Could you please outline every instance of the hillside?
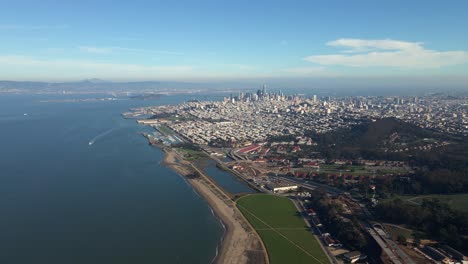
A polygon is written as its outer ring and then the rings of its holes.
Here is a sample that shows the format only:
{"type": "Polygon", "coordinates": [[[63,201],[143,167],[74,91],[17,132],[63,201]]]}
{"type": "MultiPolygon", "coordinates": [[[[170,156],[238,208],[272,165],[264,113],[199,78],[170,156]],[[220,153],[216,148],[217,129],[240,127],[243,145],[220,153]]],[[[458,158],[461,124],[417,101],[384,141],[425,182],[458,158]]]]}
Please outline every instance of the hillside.
{"type": "Polygon", "coordinates": [[[319,149],[328,159],[344,158],[356,159],[354,158],[401,160],[411,161],[434,168],[466,168],[468,164],[468,143],[466,138],[458,138],[421,128],[416,126],[394,118],[384,118],[374,122],[370,121],[365,122],[347,129],[342,129],[321,135],[313,135],[319,149]]]}
{"type": "MultiPolygon", "coordinates": [[[[419,172],[415,173],[414,183],[405,187],[407,193],[464,193],[468,192],[468,141],[466,137],[454,137],[431,131],[391,118],[387,118],[373,122],[369,121],[347,129],[343,129],[321,135],[312,135],[318,144],[317,149],[326,159],[356,159],[360,158],[367,159],[393,160],[404,161],[417,168],[419,172]]],[[[396,181],[395,185],[402,185],[396,181]]]]}

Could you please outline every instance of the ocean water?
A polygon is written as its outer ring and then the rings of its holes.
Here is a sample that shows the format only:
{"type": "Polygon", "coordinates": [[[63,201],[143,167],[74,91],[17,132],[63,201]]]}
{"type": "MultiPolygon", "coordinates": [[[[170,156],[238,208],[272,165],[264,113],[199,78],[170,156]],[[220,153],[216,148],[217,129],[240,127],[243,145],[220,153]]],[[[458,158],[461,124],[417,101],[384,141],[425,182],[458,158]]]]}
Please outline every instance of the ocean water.
{"type": "Polygon", "coordinates": [[[139,106],[176,103],[193,98],[195,96],[169,96],[153,101],[130,100],[62,103],[44,103],[40,100],[74,98],[78,96],[24,95],[0,95],[0,263],[101,263],[210,263],[216,253],[216,248],[223,233],[222,227],[204,200],[196,194],[179,175],[159,164],[164,155],[158,148],[149,147],[145,138],[138,133],[148,128],[137,125],[134,120],[123,119],[120,114],[130,108],[139,106]]]}

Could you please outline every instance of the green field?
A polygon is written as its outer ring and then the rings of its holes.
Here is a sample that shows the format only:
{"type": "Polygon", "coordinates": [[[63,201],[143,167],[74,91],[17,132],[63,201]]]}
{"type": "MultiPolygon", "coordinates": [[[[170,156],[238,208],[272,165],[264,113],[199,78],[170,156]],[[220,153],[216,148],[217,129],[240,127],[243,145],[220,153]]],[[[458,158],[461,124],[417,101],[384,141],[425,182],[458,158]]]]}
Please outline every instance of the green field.
{"type": "Polygon", "coordinates": [[[186,148],[179,148],[179,149],[184,156],[185,159],[190,160],[195,160],[203,158],[206,158],[207,156],[204,152],[196,150],[194,150],[186,148]]]}
{"type": "Polygon", "coordinates": [[[328,259],[321,247],[318,240],[311,233],[294,205],[288,198],[277,196],[262,194],[255,194],[242,197],[237,202],[238,207],[244,215],[254,227],[260,235],[267,249],[271,264],[294,263],[329,263],[328,259]]]}
{"type": "Polygon", "coordinates": [[[157,128],[159,131],[167,135],[173,135],[174,133],[173,131],[166,126],[162,125],[159,125],[157,128]]]}
{"type": "Polygon", "coordinates": [[[438,199],[442,202],[447,204],[454,209],[462,210],[463,211],[468,212],[468,194],[455,194],[451,195],[432,195],[410,196],[397,196],[394,198],[399,198],[407,202],[415,204],[421,204],[424,199],[438,199]]]}
{"type": "Polygon", "coordinates": [[[319,172],[340,175],[338,174],[353,175],[353,176],[360,175],[376,175],[374,176],[393,174],[399,174],[407,172],[407,170],[403,168],[395,167],[389,167],[384,169],[380,168],[378,169],[373,167],[369,167],[361,165],[349,165],[327,164],[321,164],[319,172]]]}
{"type": "Polygon", "coordinates": [[[397,225],[386,224],[382,224],[385,229],[386,232],[390,235],[393,240],[395,240],[397,239],[399,235],[403,235],[405,238],[410,239],[412,238],[413,231],[412,230],[400,227],[397,225]]]}

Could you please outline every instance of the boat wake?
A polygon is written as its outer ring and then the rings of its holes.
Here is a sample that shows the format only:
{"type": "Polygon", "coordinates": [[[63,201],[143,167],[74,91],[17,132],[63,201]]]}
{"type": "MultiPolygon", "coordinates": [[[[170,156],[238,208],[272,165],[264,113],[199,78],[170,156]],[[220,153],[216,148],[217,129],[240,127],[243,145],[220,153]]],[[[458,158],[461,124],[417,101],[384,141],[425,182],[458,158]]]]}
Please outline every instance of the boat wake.
{"type": "Polygon", "coordinates": [[[96,141],[102,138],[116,130],[120,128],[113,128],[111,129],[110,129],[99,134],[89,141],[88,144],[89,146],[93,145],[96,141]]]}

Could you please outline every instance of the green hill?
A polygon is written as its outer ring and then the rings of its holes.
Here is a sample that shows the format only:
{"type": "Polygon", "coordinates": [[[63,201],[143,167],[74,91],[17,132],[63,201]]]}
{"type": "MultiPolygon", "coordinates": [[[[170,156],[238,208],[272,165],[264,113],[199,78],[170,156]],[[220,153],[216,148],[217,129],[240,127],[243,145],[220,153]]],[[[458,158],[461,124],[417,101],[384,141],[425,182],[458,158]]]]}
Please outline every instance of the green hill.
{"type": "Polygon", "coordinates": [[[317,148],[323,157],[329,159],[362,159],[393,160],[404,161],[420,169],[416,174],[416,180],[421,186],[413,186],[417,193],[423,192],[434,193],[468,192],[468,141],[466,137],[456,137],[425,129],[416,126],[393,118],[385,118],[374,122],[370,121],[345,129],[341,129],[325,134],[311,135],[318,144],[317,148]]]}
{"type": "Polygon", "coordinates": [[[467,158],[466,151],[459,146],[467,144],[465,137],[462,139],[421,128],[415,125],[393,118],[384,118],[374,122],[368,121],[350,128],[341,129],[325,134],[312,134],[312,136],[318,144],[319,151],[321,151],[326,158],[332,159],[343,158],[354,159],[358,158],[371,159],[406,160],[416,157],[422,157],[434,160],[431,156],[439,156],[438,152],[449,155],[456,160],[463,160],[467,158]],[[452,143],[446,146],[438,147],[445,142],[452,143]],[[425,146],[430,148],[421,150],[425,146]]]}

